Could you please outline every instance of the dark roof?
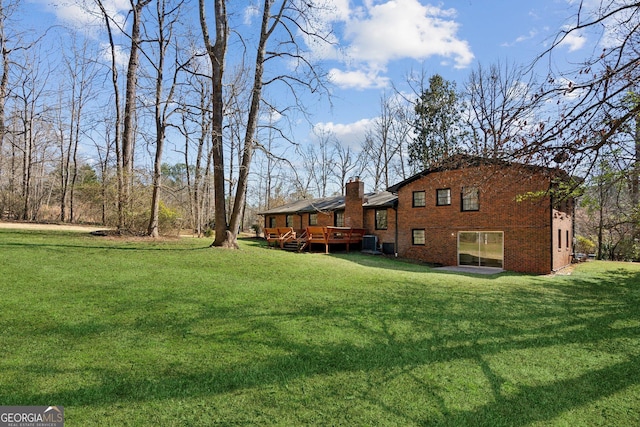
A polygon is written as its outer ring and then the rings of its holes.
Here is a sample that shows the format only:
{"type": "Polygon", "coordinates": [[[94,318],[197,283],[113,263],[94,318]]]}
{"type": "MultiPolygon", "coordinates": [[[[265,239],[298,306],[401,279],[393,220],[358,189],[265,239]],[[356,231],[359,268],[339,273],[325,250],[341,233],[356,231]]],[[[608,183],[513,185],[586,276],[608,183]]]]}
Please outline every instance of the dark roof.
{"type": "Polygon", "coordinates": [[[374,208],[391,207],[395,206],[398,198],[397,195],[387,191],[382,192],[370,194],[365,196],[365,200],[363,204],[363,208],[374,208]]]}
{"type": "Polygon", "coordinates": [[[438,165],[424,170],[388,188],[387,191],[393,193],[397,193],[400,188],[432,173],[459,169],[467,167],[491,166],[510,167],[515,167],[526,168],[532,171],[551,173],[566,179],[570,176],[565,172],[556,168],[507,161],[505,160],[460,154],[445,159],[438,165]]]}
{"type": "MultiPolygon", "coordinates": [[[[344,196],[335,196],[331,197],[312,199],[303,199],[260,212],[259,215],[288,214],[296,214],[320,212],[330,212],[344,210],[345,208],[344,196]]],[[[392,207],[397,199],[396,195],[385,191],[378,193],[371,193],[365,194],[363,206],[365,208],[392,207]]]]}

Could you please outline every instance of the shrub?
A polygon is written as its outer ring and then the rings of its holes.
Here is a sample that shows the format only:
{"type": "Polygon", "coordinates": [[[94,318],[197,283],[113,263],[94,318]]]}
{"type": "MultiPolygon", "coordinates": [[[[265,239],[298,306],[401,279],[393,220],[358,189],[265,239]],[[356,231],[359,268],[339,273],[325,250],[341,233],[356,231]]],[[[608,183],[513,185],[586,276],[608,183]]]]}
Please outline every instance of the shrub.
{"type": "Polygon", "coordinates": [[[592,240],[586,237],[579,235],[576,237],[575,252],[589,254],[594,253],[596,245],[592,240]]]}

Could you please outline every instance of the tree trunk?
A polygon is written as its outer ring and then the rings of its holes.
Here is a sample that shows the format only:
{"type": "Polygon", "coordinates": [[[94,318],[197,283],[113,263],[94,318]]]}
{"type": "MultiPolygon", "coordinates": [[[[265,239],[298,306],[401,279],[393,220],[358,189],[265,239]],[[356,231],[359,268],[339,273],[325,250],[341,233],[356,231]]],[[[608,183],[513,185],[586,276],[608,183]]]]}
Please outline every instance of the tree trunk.
{"type": "Polygon", "coordinates": [[[165,16],[164,7],[164,1],[158,0],[157,4],[158,34],[158,60],[156,78],[154,116],[156,135],[156,150],[154,162],[154,169],[152,181],[152,192],[151,209],[149,223],[147,231],[148,235],[155,238],[159,237],[159,209],[161,182],[162,171],[161,169],[163,149],[165,139],[166,123],[165,107],[162,107],[162,100],[166,45],[164,20],[165,16]]]}
{"type": "Polygon", "coordinates": [[[226,207],[224,181],[223,132],[224,111],[223,106],[223,81],[228,35],[228,25],[225,0],[214,0],[214,8],[216,29],[215,42],[212,46],[205,17],[205,0],[199,0],[199,13],[204,42],[210,59],[212,70],[211,76],[212,86],[212,137],[213,141],[212,152],[212,157],[214,172],[214,219],[215,239],[211,246],[226,246],[227,237],[226,207]]]}
{"type": "Polygon", "coordinates": [[[116,168],[117,190],[118,195],[117,200],[118,222],[118,229],[122,231],[125,227],[125,207],[123,194],[124,190],[124,185],[122,165],[121,130],[120,91],[118,83],[118,73],[116,57],[116,46],[111,29],[110,18],[106,10],[103,5],[102,0],[96,0],[104,18],[108,36],[111,55],[111,78],[114,91],[115,116],[114,131],[114,136],[116,160],[116,168]]]}
{"type": "MultiPolygon", "coordinates": [[[[267,42],[273,28],[269,29],[270,9],[272,4],[272,0],[264,0],[260,37],[256,55],[254,81],[251,96],[251,100],[244,142],[242,163],[239,172],[238,182],[235,196],[233,209],[230,221],[230,229],[231,235],[235,244],[241,221],[244,214],[245,200],[251,163],[254,150],[254,138],[256,133],[259,115],[260,104],[262,96],[264,64],[267,42]]],[[[281,7],[284,8],[286,0],[281,7]]]]}
{"type": "Polygon", "coordinates": [[[150,3],[150,0],[140,0],[135,4],[131,0],[132,14],[133,17],[131,31],[131,44],[127,69],[126,82],[124,114],[122,140],[122,185],[121,204],[123,205],[124,225],[126,227],[130,226],[132,212],[131,197],[133,174],[133,155],[135,140],[136,101],[137,91],[137,74],[140,62],[139,55],[141,36],[141,16],[143,8],[150,3]]]}

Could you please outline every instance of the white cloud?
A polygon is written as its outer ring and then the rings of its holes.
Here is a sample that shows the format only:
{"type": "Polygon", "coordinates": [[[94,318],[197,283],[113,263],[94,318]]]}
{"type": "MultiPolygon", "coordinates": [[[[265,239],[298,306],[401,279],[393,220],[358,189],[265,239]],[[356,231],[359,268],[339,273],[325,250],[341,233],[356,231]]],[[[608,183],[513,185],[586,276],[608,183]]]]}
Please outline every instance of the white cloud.
{"type": "Polygon", "coordinates": [[[456,10],[421,4],[420,0],[364,0],[361,6],[349,8],[347,0],[334,0],[335,13],[324,18],[342,29],[340,47],[345,56],[339,58],[337,49],[313,49],[317,57],[328,59],[338,59],[350,64],[350,70],[339,72],[333,69],[334,80],[346,88],[350,82],[354,88],[381,87],[385,79],[381,74],[389,62],[404,59],[424,60],[431,57],[440,56],[453,63],[454,68],[463,68],[470,65],[474,57],[468,42],[456,36],[460,25],[455,21],[456,10]],[[367,82],[363,81],[368,78],[373,81],[367,82]]]}
{"type": "Polygon", "coordinates": [[[329,71],[329,80],[334,84],[341,88],[352,88],[360,90],[365,89],[389,87],[390,78],[382,76],[377,72],[375,71],[360,70],[348,71],[344,71],[335,68],[329,71]]]}
{"type": "MultiPolygon", "coordinates": [[[[74,0],[66,2],[52,2],[45,0],[36,0],[35,2],[54,14],[59,21],[76,30],[84,32],[89,35],[97,32],[98,27],[104,25],[104,19],[102,13],[96,3],[92,1],[74,0]]],[[[131,6],[127,0],[104,0],[103,4],[106,11],[113,21],[115,27],[124,28],[126,21],[126,16],[131,6]]]]}
{"type": "MultiPolygon", "coordinates": [[[[565,34],[563,38],[559,44],[559,46],[566,46],[570,52],[576,51],[582,48],[587,42],[587,38],[578,30],[574,30],[565,34]]],[[[566,26],[562,30],[567,31],[571,28],[566,26]]]]}
{"type": "Polygon", "coordinates": [[[512,47],[516,45],[517,44],[530,40],[534,38],[538,35],[538,30],[534,29],[530,30],[528,34],[519,36],[512,42],[508,42],[502,43],[503,48],[504,47],[512,47]]]}
{"type": "Polygon", "coordinates": [[[575,82],[565,78],[561,78],[558,82],[559,88],[564,89],[564,91],[561,95],[570,100],[575,99],[579,99],[584,93],[584,89],[576,89],[575,82]]]}
{"type": "Polygon", "coordinates": [[[250,5],[244,9],[244,24],[247,25],[251,25],[255,17],[259,16],[260,11],[256,5],[250,5]]]}
{"type": "Polygon", "coordinates": [[[367,132],[373,124],[374,119],[362,119],[352,123],[343,124],[330,122],[321,122],[314,125],[312,134],[333,134],[341,144],[346,147],[350,147],[357,150],[360,148],[367,132]]]}
{"type": "MultiPolygon", "coordinates": [[[[120,45],[115,45],[114,53],[117,67],[126,67],[128,63],[129,56],[128,51],[125,51],[120,45]]],[[[112,51],[110,45],[107,43],[101,43],[101,55],[104,60],[111,63],[112,57],[112,51]]]]}
{"type": "Polygon", "coordinates": [[[455,37],[460,24],[450,19],[456,15],[452,9],[445,10],[433,6],[423,5],[418,0],[391,0],[384,3],[370,6],[367,11],[367,16],[361,19],[356,18],[347,23],[345,39],[351,43],[347,49],[348,54],[355,59],[383,66],[390,61],[405,58],[425,59],[436,55],[454,59],[456,67],[462,68],[470,64],[473,59],[473,55],[467,42],[455,37]]]}

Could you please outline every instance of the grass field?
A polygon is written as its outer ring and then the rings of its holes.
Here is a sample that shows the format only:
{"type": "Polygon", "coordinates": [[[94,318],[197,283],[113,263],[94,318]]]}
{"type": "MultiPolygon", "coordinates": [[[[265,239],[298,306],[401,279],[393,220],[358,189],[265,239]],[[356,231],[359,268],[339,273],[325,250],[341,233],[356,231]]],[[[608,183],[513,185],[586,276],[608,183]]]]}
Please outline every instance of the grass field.
{"type": "Polygon", "coordinates": [[[476,276],[437,272],[424,266],[357,254],[295,254],[263,248],[258,241],[244,241],[240,251],[207,248],[209,240],[187,239],[159,242],[114,240],[85,234],[0,230],[0,405],[64,405],[67,426],[345,425],[544,426],[640,426],[640,265],[592,262],[581,265],[569,276],[545,277],[520,275],[476,276]]]}

